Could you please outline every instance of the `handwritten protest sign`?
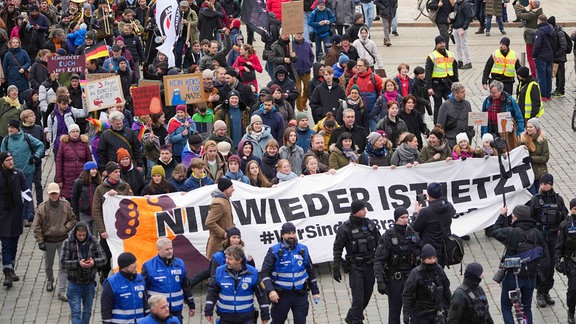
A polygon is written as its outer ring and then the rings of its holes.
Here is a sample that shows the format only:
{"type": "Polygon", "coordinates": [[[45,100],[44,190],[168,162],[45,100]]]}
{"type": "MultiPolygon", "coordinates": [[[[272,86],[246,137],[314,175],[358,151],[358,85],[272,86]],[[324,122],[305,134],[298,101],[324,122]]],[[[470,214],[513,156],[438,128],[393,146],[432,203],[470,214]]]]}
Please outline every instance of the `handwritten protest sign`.
{"type": "Polygon", "coordinates": [[[122,90],[121,82],[119,75],[107,78],[87,82],[85,88],[87,99],[88,111],[94,111],[111,107],[120,102],[124,102],[124,96],[122,90]]]}
{"type": "Polygon", "coordinates": [[[86,60],[84,55],[80,55],[60,56],[49,56],[48,58],[47,65],[48,73],[54,73],[52,72],[61,73],[79,73],[83,72],[85,68],[86,60]]]}
{"type": "Polygon", "coordinates": [[[131,90],[134,108],[134,116],[140,116],[147,115],[153,113],[158,113],[162,111],[161,99],[160,92],[160,87],[158,83],[154,85],[136,87],[131,90]]]}
{"type": "Polygon", "coordinates": [[[198,74],[187,74],[167,76],[163,77],[164,84],[165,102],[166,106],[175,106],[181,104],[188,104],[197,103],[202,101],[203,85],[201,74],[197,73],[198,74]]]}
{"type": "Polygon", "coordinates": [[[86,77],[87,81],[93,81],[116,76],[116,74],[114,73],[95,73],[91,74],[87,74],[86,77]]]}
{"type": "Polygon", "coordinates": [[[304,22],[303,1],[295,1],[293,2],[282,2],[282,16],[287,18],[282,21],[282,32],[289,34],[304,33],[304,22]]]}
{"type": "Polygon", "coordinates": [[[468,115],[468,126],[478,127],[479,126],[487,126],[488,124],[488,113],[486,112],[469,112],[468,115]]]}

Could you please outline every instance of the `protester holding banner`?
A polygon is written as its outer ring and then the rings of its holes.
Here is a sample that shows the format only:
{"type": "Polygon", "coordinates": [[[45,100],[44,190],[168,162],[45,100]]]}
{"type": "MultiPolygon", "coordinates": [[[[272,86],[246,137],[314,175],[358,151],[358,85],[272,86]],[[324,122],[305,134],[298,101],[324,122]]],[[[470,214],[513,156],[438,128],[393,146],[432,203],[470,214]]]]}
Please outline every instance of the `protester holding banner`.
{"type": "Polygon", "coordinates": [[[108,236],[107,230],[105,226],[103,215],[103,204],[106,198],[105,197],[106,194],[110,196],[119,195],[134,195],[129,185],[120,178],[120,166],[115,162],[111,161],[107,162],[104,170],[106,174],[104,179],[94,192],[92,203],[92,217],[99,233],[100,233],[100,243],[107,257],[107,263],[99,269],[100,271],[100,284],[107,277],[111,267],[110,260],[112,256],[106,240],[108,236]]]}
{"type": "Polygon", "coordinates": [[[548,172],[547,164],[549,160],[549,154],[548,141],[542,128],[538,118],[530,118],[526,125],[526,129],[519,137],[519,143],[525,145],[530,155],[523,159],[523,163],[531,163],[532,170],[534,171],[534,182],[528,190],[534,195],[537,193],[540,186],[540,180],[543,175],[548,172]]]}
{"type": "Polygon", "coordinates": [[[368,135],[367,140],[367,145],[365,150],[361,155],[360,153],[359,163],[365,165],[371,166],[374,168],[381,166],[390,166],[390,161],[392,154],[392,143],[389,141],[385,132],[381,131],[382,132],[372,132],[368,135]]]}
{"type": "Polygon", "coordinates": [[[329,168],[337,170],[346,166],[351,163],[355,163],[359,161],[359,156],[357,153],[357,147],[355,144],[354,139],[351,133],[345,132],[339,136],[338,141],[330,146],[329,168]]]}
{"type": "Polygon", "coordinates": [[[158,239],[156,245],[158,254],[143,264],[141,274],[146,284],[146,291],[149,298],[157,294],[167,296],[171,315],[178,317],[182,322],[183,318],[182,312],[184,303],[189,306],[189,317],[195,316],[195,305],[191,287],[188,279],[185,265],[183,260],[174,256],[173,244],[170,239],[164,237],[158,239]]]}
{"type": "Polygon", "coordinates": [[[218,182],[217,189],[212,192],[212,200],[209,213],[205,221],[205,226],[209,229],[210,235],[207,245],[206,255],[209,259],[221,248],[222,244],[227,237],[226,230],[233,226],[233,221],[232,208],[230,198],[234,190],[232,181],[226,178],[220,178],[218,182]]]}
{"type": "Polygon", "coordinates": [[[340,267],[344,261],[349,269],[349,283],[352,293],[352,304],[345,319],[347,323],[363,323],[364,317],[363,313],[369,302],[372,295],[375,278],[373,266],[375,252],[380,236],[379,232],[376,225],[373,221],[366,217],[367,211],[365,202],[361,200],[353,200],[350,209],[351,210],[350,217],[339,228],[333,246],[333,278],[339,283],[342,279],[340,267]],[[342,260],[342,252],[346,248],[346,260],[342,260]]]}
{"type": "Polygon", "coordinates": [[[262,171],[259,163],[255,160],[252,160],[247,163],[246,170],[246,175],[249,179],[251,185],[256,187],[263,188],[267,188],[271,186],[268,180],[262,171]]]}
{"type": "Polygon", "coordinates": [[[463,132],[467,135],[469,142],[473,139],[475,135],[474,127],[468,125],[468,115],[472,110],[470,102],[466,98],[466,90],[463,83],[458,82],[454,82],[451,87],[451,92],[448,96],[447,100],[443,102],[439,109],[437,118],[437,122],[445,132],[445,137],[450,147],[453,147],[458,144],[457,137],[458,134],[463,132]]]}
{"type": "Polygon", "coordinates": [[[436,125],[430,133],[428,137],[428,145],[425,146],[420,153],[420,156],[418,162],[421,163],[425,163],[448,160],[452,160],[452,150],[444,136],[445,136],[444,130],[439,126],[441,125],[436,125]]]}
{"type": "Polygon", "coordinates": [[[314,299],[317,304],[320,294],[313,265],[307,246],[298,243],[295,224],[289,222],[282,225],[280,242],[269,248],[262,265],[262,284],[272,305],[271,316],[274,323],[284,324],[291,309],[295,324],[305,324],[309,308],[308,293],[310,289],[314,299]]]}

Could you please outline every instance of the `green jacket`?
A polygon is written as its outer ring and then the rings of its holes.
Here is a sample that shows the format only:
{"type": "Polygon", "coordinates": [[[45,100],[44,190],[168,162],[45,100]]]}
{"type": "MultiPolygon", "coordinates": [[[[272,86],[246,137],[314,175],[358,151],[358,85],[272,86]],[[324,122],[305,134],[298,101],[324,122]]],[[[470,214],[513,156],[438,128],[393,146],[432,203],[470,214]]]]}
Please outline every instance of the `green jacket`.
{"type": "MultiPolygon", "coordinates": [[[[534,174],[535,180],[539,180],[543,174],[548,173],[547,164],[549,157],[549,151],[548,142],[546,138],[541,134],[534,140],[535,148],[534,152],[528,152],[532,159],[531,164],[534,174]]],[[[521,137],[521,144],[525,144],[524,137],[529,135],[522,133],[521,137]]]]}
{"type": "Polygon", "coordinates": [[[21,108],[14,108],[9,105],[4,99],[5,98],[0,98],[0,137],[6,137],[8,134],[7,125],[10,120],[20,120],[21,108]]]}

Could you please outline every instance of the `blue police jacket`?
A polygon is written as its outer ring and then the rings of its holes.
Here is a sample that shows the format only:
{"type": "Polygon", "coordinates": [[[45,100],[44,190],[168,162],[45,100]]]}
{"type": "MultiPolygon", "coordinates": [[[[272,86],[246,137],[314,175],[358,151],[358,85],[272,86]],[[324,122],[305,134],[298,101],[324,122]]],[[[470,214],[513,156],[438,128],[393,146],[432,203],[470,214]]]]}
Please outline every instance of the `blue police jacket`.
{"type": "MultiPolygon", "coordinates": [[[[160,323],[159,320],[153,317],[152,314],[150,314],[143,319],[139,321],[138,320],[138,324],[156,324],[160,323]]],[[[163,322],[161,323],[172,324],[181,324],[180,320],[175,316],[171,316],[163,322]]]]}
{"type": "Polygon", "coordinates": [[[217,311],[219,314],[248,313],[252,313],[254,310],[254,286],[259,284],[258,275],[258,271],[253,267],[249,265],[246,265],[246,270],[239,272],[236,277],[231,275],[225,264],[217,268],[215,276],[215,280],[220,288],[217,305],[217,311]]]}
{"type": "Polygon", "coordinates": [[[136,275],[136,279],[130,281],[119,272],[107,279],[114,294],[114,305],[112,311],[112,317],[111,322],[116,323],[133,323],[137,320],[145,317],[144,311],[145,295],[145,282],[143,277],[139,274],[136,275]]]}
{"type": "Polygon", "coordinates": [[[309,260],[309,253],[306,246],[298,243],[294,249],[289,249],[285,243],[278,243],[270,248],[276,257],[276,262],[274,266],[271,278],[275,287],[285,290],[303,290],[308,277],[307,267],[309,260]]]}
{"type": "Polygon", "coordinates": [[[155,294],[160,294],[167,298],[171,311],[180,311],[183,309],[184,299],[184,294],[182,288],[182,283],[186,278],[186,271],[184,262],[179,258],[174,258],[174,261],[168,266],[158,255],[143,264],[146,269],[148,278],[147,285],[147,290],[148,296],[155,294]]]}

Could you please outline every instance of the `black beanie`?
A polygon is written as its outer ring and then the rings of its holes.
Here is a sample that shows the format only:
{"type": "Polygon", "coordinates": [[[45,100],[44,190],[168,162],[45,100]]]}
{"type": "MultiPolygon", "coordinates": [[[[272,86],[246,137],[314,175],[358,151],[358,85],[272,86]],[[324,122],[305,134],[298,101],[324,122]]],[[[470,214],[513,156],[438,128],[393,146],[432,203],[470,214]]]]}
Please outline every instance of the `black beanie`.
{"type": "Polygon", "coordinates": [[[106,164],[105,168],[105,172],[106,170],[107,174],[109,174],[120,168],[117,162],[110,161],[106,164]]]}
{"type": "Polygon", "coordinates": [[[296,232],[296,228],[294,224],[290,222],[287,222],[282,225],[281,231],[281,235],[283,235],[289,232],[296,232]]]}
{"type": "Polygon", "coordinates": [[[436,36],[435,40],[435,44],[438,45],[440,43],[445,42],[445,38],[441,35],[437,36],[436,36]]]}
{"type": "Polygon", "coordinates": [[[398,207],[394,212],[394,220],[397,221],[400,217],[400,216],[408,214],[408,210],[406,208],[402,207],[398,207]]]}
{"type": "Polygon", "coordinates": [[[430,244],[426,244],[421,250],[421,259],[426,259],[428,258],[437,256],[436,251],[430,244]]]}
{"type": "Polygon", "coordinates": [[[19,130],[20,128],[20,122],[17,120],[11,120],[8,122],[8,126],[11,127],[15,128],[19,130]]]}
{"type": "Polygon", "coordinates": [[[442,185],[436,182],[433,182],[429,184],[427,188],[427,193],[429,197],[436,199],[438,199],[442,197],[442,193],[443,189],[442,190],[442,185]]]}
{"type": "Polygon", "coordinates": [[[472,262],[466,266],[466,271],[465,269],[464,277],[474,283],[479,284],[482,280],[481,276],[483,272],[483,268],[482,265],[476,262],[472,262]]]}
{"type": "Polygon", "coordinates": [[[517,75],[525,79],[529,78],[530,74],[530,71],[528,67],[523,67],[525,66],[521,67],[517,70],[517,75]]]}
{"type": "Polygon", "coordinates": [[[351,212],[353,215],[367,207],[366,206],[364,202],[365,201],[360,200],[356,200],[351,203],[351,212]]]}
{"type": "Polygon", "coordinates": [[[136,262],[137,259],[136,259],[135,255],[129,252],[122,252],[118,257],[118,265],[120,269],[122,269],[129,266],[135,262],[136,262]]]}
{"type": "Polygon", "coordinates": [[[6,159],[11,156],[13,155],[9,152],[4,151],[6,152],[1,152],[0,155],[0,164],[3,164],[6,159]]]}
{"type": "MultiPolygon", "coordinates": [[[[571,208],[576,207],[576,198],[573,198],[570,202],[569,206],[571,206],[568,208],[573,209],[571,208]]],[[[3,159],[0,159],[1,160],[3,161],[3,159]]]]}
{"type": "Polygon", "coordinates": [[[218,184],[217,185],[219,190],[223,192],[232,186],[233,184],[231,180],[223,177],[218,180],[218,184]]]}
{"type": "Polygon", "coordinates": [[[240,230],[236,227],[230,227],[226,232],[227,238],[229,238],[234,235],[241,236],[241,234],[240,230]]]}
{"type": "Polygon", "coordinates": [[[507,45],[505,46],[509,48],[510,46],[510,39],[508,37],[504,37],[500,40],[500,44],[507,45]]]}

